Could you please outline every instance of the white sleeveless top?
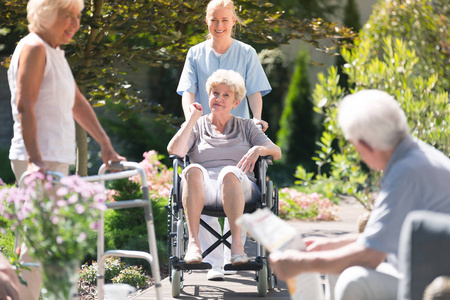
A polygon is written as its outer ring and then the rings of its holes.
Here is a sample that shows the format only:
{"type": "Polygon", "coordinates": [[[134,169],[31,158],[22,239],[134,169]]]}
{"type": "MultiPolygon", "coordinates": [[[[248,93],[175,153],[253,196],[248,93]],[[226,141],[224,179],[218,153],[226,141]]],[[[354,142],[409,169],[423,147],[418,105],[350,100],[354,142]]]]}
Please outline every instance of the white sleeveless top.
{"type": "Polygon", "coordinates": [[[19,57],[24,45],[32,41],[38,40],[45,46],[46,52],[46,62],[44,74],[35,108],[37,131],[37,139],[40,152],[43,161],[47,161],[71,164],[75,164],[75,123],[73,117],[72,109],[75,101],[75,82],[69,65],[65,57],[64,51],[59,48],[53,48],[43,40],[35,33],[30,33],[19,42],[13,54],[8,72],[8,80],[11,93],[11,99],[12,113],[14,121],[14,137],[12,138],[9,156],[10,160],[18,160],[27,161],[28,159],[21,130],[21,125],[18,118],[17,101],[17,85],[18,65],[19,57]]]}

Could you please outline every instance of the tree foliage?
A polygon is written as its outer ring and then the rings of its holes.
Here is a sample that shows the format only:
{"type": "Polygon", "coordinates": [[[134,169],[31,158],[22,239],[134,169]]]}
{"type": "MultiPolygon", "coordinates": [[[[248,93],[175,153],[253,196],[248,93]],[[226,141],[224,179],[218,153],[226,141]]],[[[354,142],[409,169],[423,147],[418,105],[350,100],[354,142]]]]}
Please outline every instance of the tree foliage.
{"type": "MultiPolygon", "coordinates": [[[[114,1],[102,0],[86,1],[80,29],[74,39],[74,43],[68,45],[65,49],[74,71],[75,77],[82,90],[95,105],[103,105],[105,101],[122,102],[134,110],[142,107],[144,101],[131,91],[132,86],[124,76],[135,68],[134,62],[140,62],[150,65],[159,65],[165,62],[179,63],[184,60],[187,50],[192,46],[204,40],[206,33],[205,17],[204,12],[208,1],[192,0],[185,1],[177,0],[168,1],[164,0],[118,0],[114,1]]],[[[286,16],[268,1],[254,0],[237,0],[236,4],[240,18],[244,20],[245,25],[238,28],[236,38],[259,45],[265,48],[271,48],[287,42],[292,39],[304,39],[324,51],[332,50],[319,42],[325,39],[333,41],[335,46],[342,46],[344,38],[355,37],[354,33],[349,29],[321,19],[301,20],[286,16]]],[[[2,14],[0,28],[11,28],[15,31],[19,30],[22,35],[26,34],[26,1],[5,0],[0,3],[2,14]]]]}
{"type": "MultiPolygon", "coordinates": [[[[86,0],[80,29],[74,38],[74,42],[64,48],[76,80],[81,90],[95,106],[101,106],[108,102],[124,104],[126,108],[120,114],[125,119],[132,113],[145,111],[161,114],[164,109],[159,105],[142,99],[138,91],[126,75],[144,65],[178,64],[183,61],[189,48],[203,40],[206,34],[205,13],[207,1],[199,0],[90,0],[86,0]]],[[[329,51],[334,49],[319,41],[324,39],[333,41],[335,46],[341,46],[347,42],[346,38],[356,35],[349,29],[321,19],[301,20],[286,16],[269,2],[260,0],[237,0],[236,4],[240,18],[244,20],[245,26],[238,27],[237,38],[263,47],[273,47],[287,42],[292,39],[301,39],[310,43],[322,51],[329,51]]],[[[16,34],[17,39],[26,34],[26,1],[5,0],[0,3],[1,10],[0,28],[5,28],[16,34]]],[[[83,175],[87,173],[87,155],[86,134],[77,125],[78,165],[79,174],[83,175]]],[[[8,66],[8,60],[3,65],[8,66]]],[[[170,121],[170,115],[165,120],[170,121]]]]}
{"type": "Polygon", "coordinates": [[[339,78],[335,67],[329,68],[327,76],[321,73],[313,96],[316,105],[315,110],[324,116],[324,130],[320,143],[321,147],[315,159],[319,167],[327,165],[331,168],[328,173],[318,173],[316,177],[299,166],[296,175],[300,184],[315,184],[326,190],[329,197],[339,194],[346,194],[354,196],[365,206],[370,209],[372,205],[373,195],[377,192],[380,173],[369,170],[362,162],[354,149],[344,138],[337,125],[337,106],[345,93],[371,88],[383,90],[395,97],[405,112],[413,135],[444,152],[448,157],[450,153],[450,110],[448,94],[446,90],[446,79],[441,77],[445,72],[445,60],[441,60],[446,54],[446,50],[435,46],[448,44],[448,36],[442,35],[442,27],[445,22],[429,22],[440,18],[442,10],[434,11],[426,0],[411,0],[394,7],[395,1],[380,1],[375,12],[360,34],[361,39],[356,42],[354,49],[341,51],[345,62],[345,71],[353,87],[348,92],[338,85],[339,78]],[[415,34],[421,37],[447,38],[442,40],[437,40],[432,44],[425,44],[421,42],[401,39],[400,37],[410,37],[415,34]],[[390,23],[406,11],[410,11],[410,19],[396,30],[390,23]],[[413,12],[418,10],[429,13],[413,17],[413,12]],[[423,59],[426,53],[428,59],[423,59]]]}
{"type": "Polygon", "coordinates": [[[269,127],[265,133],[272,141],[276,141],[280,117],[282,113],[284,100],[286,94],[289,86],[289,81],[291,76],[291,72],[288,63],[288,57],[278,48],[273,49],[264,49],[258,53],[258,57],[272,88],[271,92],[263,97],[263,102],[262,119],[269,123],[269,127]]]}
{"type": "MultiPolygon", "coordinates": [[[[351,28],[355,31],[359,32],[361,28],[359,12],[357,2],[354,0],[348,0],[344,8],[344,13],[343,24],[348,27],[351,28]]],[[[339,85],[344,88],[348,88],[348,77],[343,71],[343,66],[345,63],[345,61],[340,54],[339,56],[337,56],[335,65],[339,66],[338,67],[338,72],[340,80],[339,81],[339,85]]]]}
{"type": "Polygon", "coordinates": [[[280,128],[277,134],[277,145],[281,148],[283,155],[282,162],[286,165],[296,166],[297,164],[301,164],[307,169],[312,171],[311,158],[314,152],[314,142],[316,137],[316,133],[314,121],[314,115],[310,84],[308,74],[309,60],[309,56],[306,50],[303,49],[299,51],[294,72],[291,79],[289,90],[284,103],[284,107],[280,122],[280,128]]]}
{"type": "Polygon", "coordinates": [[[391,0],[386,2],[380,1],[374,7],[374,11],[365,27],[360,34],[360,38],[364,40],[370,39],[375,41],[372,46],[368,54],[370,58],[381,57],[384,53],[383,49],[384,45],[380,42],[383,38],[388,36],[401,39],[408,43],[408,49],[414,49],[416,54],[419,59],[415,66],[415,73],[430,74],[437,74],[439,77],[438,87],[443,87],[446,91],[450,91],[450,36],[449,32],[450,20],[450,3],[445,0],[391,0]]]}

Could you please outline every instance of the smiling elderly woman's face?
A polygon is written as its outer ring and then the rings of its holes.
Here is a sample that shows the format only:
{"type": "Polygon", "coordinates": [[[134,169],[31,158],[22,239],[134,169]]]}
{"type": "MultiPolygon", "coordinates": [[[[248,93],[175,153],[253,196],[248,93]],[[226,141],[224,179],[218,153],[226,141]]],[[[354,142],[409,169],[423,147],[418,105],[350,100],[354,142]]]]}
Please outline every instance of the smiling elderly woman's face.
{"type": "Polygon", "coordinates": [[[209,105],[212,113],[216,112],[230,113],[232,109],[236,107],[240,103],[236,98],[234,91],[227,85],[222,83],[220,84],[216,84],[212,86],[210,91],[209,98],[209,105]]]}
{"type": "Polygon", "coordinates": [[[239,73],[232,70],[219,69],[212,74],[208,79],[206,83],[206,90],[209,95],[209,106],[212,112],[219,112],[230,113],[232,109],[236,107],[245,96],[246,94],[245,82],[243,78],[239,73]]]}

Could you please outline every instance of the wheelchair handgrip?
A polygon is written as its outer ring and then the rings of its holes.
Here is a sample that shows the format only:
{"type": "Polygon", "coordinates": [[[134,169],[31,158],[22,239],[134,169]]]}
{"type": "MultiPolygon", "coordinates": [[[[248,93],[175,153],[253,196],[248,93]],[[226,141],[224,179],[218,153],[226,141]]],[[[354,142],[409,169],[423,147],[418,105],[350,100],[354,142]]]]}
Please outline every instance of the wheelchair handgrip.
{"type": "Polygon", "coordinates": [[[173,163],[174,168],[176,165],[179,166],[183,167],[185,163],[185,161],[182,157],[175,155],[170,155],[169,158],[173,163]]]}
{"type": "Polygon", "coordinates": [[[273,157],[270,155],[266,155],[268,156],[261,156],[257,159],[261,161],[264,160],[270,165],[274,164],[273,163],[273,157]]]}

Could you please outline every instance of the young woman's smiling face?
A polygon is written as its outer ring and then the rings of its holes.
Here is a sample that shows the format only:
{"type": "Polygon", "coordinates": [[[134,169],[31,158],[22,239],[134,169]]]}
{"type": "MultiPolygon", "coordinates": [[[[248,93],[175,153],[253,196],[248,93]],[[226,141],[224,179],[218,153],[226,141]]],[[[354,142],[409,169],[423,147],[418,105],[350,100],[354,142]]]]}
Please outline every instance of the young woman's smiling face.
{"type": "Polygon", "coordinates": [[[226,114],[229,114],[233,108],[234,108],[240,103],[235,100],[235,93],[230,89],[228,85],[224,84],[219,84],[213,87],[212,86],[209,97],[209,102],[210,108],[212,112],[222,112],[226,114]]]}
{"type": "Polygon", "coordinates": [[[213,38],[231,37],[233,27],[236,21],[233,13],[230,9],[226,8],[217,8],[212,11],[207,20],[208,29],[213,38]]]}

